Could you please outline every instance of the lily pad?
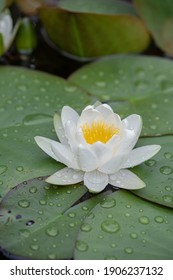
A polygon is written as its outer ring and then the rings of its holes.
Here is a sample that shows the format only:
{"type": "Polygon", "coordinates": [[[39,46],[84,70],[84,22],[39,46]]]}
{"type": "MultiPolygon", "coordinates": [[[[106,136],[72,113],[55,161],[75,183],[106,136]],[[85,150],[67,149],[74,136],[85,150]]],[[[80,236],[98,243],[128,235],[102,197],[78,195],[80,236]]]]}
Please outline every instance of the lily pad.
{"type": "Polygon", "coordinates": [[[113,107],[114,111],[119,113],[123,118],[133,113],[136,113],[141,115],[143,119],[143,129],[142,136],[157,136],[163,134],[169,134],[173,132],[172,122],[170,121],[173,117],[172,105],[173,101],[173,84],[172,80],[173,70],[173,62],[166,59],[161,59],[153,57],[141,56],[132,56],[121,56],[104,59],[89,65],[85,66],[72,75],[69,79],[72,82],[89,92],[101,101],[109,103],[113,107]]]}
{"type": "Polygon", "coordinates": [[[126,191],[118,191],[105,198],[93,209],[88,217],[87,216],[83,223],[89,227],[91,231],[85,231],[81,228],[79,232],[74,255],[76,259],[148,259],[172,259],[173,251],[172,245],[173,223],[173,219],[172,210],[167,208],[158,206],[141,199],[126,191]]]}
{"type": "Polygon", "coordinates": [[[154,202],[160,204],[173,208],[173,150],[173,136],[158,137],[146,138],[140,139],[137,145],[142,146],[150,144],[157,144],[161,145],[161,149],[159,153],[155,157],[136,167],[132,169],[146,184],[146,187],[140,190],[133,191],[135,194],[139,196],[154,202]]]}
{"type": "Polygon", "coordinates": [[[163,1],[161,0],[154,1],[150,0],[142,1],[144,0],[134,0],[134,2],[136,9],[145,22],[147,26],[154,38],[158,46],[169,55],[173,56],[173,37],[172,33],[173,23],[173,2],[170,0],[163,1]],[[153,16],[154,13],[154,18],[153,16]]]}
{"type": "Polygon", "coordinates": [[[39,178],[30,181],[26,181],[9,192],[0,205],[0,220],[1,226],[0,239],[1,249],[18,256],[28,258],[47,259],[56,258],[57,254],[59,258],[70,258],[73,245],[71,238],[76,233],[77,227],[80,226],[82,217],[88,213],[89,209],[93,207],[98,199],[90,200],[90,201],[79,206],[70,208],[87,190],[87,189],[80,184],[66,187],[52,186],[45,183],[44,178],[39,178]],[[65,246],[67,250],[63,250],[65,246]],[[82,212],[82,207],[84,208],[82,212]],[[71,244],[69,248],[69,243],[71,244]]]}
{"type": "Polygon", "coordinates": [[[126,3],[126,2],[114,0],[109,1],[103,0],[88,1],[84,0],[80,1],[76,0],[72,2],[68,0],[58,1],[58,4],[53,6],[47,5],[39,7],[39,16],[47,33],[50,40],[60,49],[68,55],[72,55],[78,58],[90,58],[102,56],[114,53],[141,52],[147,48],[150,41],[150,37],[142,21],[136,16],[132,5],[126,3]],[[64,36],[64,34],[68,34],[68,36],[64,36]]]}

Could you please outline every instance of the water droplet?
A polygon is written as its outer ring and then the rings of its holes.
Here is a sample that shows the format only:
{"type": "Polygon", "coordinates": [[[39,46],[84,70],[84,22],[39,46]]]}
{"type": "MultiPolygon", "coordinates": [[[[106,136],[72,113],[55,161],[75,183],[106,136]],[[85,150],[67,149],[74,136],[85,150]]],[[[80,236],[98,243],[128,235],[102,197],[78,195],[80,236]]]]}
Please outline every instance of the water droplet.
{"type": "Polygon", "coordinates": [[[22,106],[17,106],[16,109],[16,111],[23,111],[24,109],[24,107],[22,106]]]}
{"type": "Polygon", "coordinates": [[[80,240],[77,241],[75,246],[78,251],[83,252],[88,250],[88,244],[86,242],[82,241],[78,241],[80,240]]]}
{"type": "Polygon", "coordinates": [[[78,175],[76,174],[75,174],[71,177],[75,180],[78,179],[78,175]]]}
{"type": "Polygon", "coordinates": [[[71,228],[75,227],[75,223],[69,223],[69,225],[71,228]]]}
{"type": "Polygon", "coordinates": [[[0,165],[0,175],[5,173],[7,171],[8,167],[4,165],[0,165]]]}
{"type": "Polygon", "coordinates": [[[151,167],[155,165],[156,163],[156,161],[154,160],[149,160],[145,162],[145,166],[146,165],[149,167],[151,167]]]}
{"type": "Polygon", "coordinates": [[[101,87],[105,87],[106,86],[106,82],[102,81],[96,81],[95,84],[96,86],[101,87]]]}
{"type": "Polygon", "coordinates": [[[18,89],[22,91],[26,91],[27,89],[28,88],[24,85],[20,85],[19,84],[18,89]]]}
{"type": "Polygon", "coordinates": [[[133,239],[135,239],[139,236],[137,234],[133,232],[133,233],[130,234],[130,237],[133,239]]]}
{"type": "Polygon", "coordinates": [[[27,237],[25,238],[29,237],[30,233],[30,231],[26,229],[23,229],[19,230],[20,234],[25,237],[27,237]]]}
{"type": "Polygon", "coordinates": [[[130,216],[130,213],[125,213],[125,216],[128,217],[130,216]]]}
{"type": "Polygon", "coordinates": [[[76,91],[76,87],[75,86],[71,86],[67,85],[69,86],[65,86],[65,91],[69,92],[73,92],[76,91]]]}
{"type": "Polygon", "coordinates": [[[167,152],[166,153],[165,151],[164,156],[166,159],[171,159],[173,156],[171,153],[167,152]]]}
{"type": "Polygon", "coordinates": [[[164,202],[169,203],[171,203],[173,201],[173,197],[169,195],[167,195],[163,196],[163,198],[164,202]]]}
{"type": "Polygon", "coordinates": [[[33,186],[29,189],[30,194],[31,193],[36,193],[37,191],[37,187],[33,186]]]}
{"type": "Polygon", "coordinates": [[[139,89],[137,90],[142,90],[146,89],[146,88],[148,85],[147,81],[143,80],[138,80],[136,81],[135,81],[134,85],[139,89]]]}
{"type": "Polygon", "coordinates": [[[46,205],[48,203],[44,200],[41,200],[39,201],[40,205],[46,205]]]}
{"type": "Polygon", "coordinates": [[[26,208],[30,206],[30,202],[27,200],[20,200],[18,203],[19,206],[23,208],[26,208]]]}
{"type": "Polygon", "coordinates": [[[51,187],[47,185],[45,186],[44,187],[45,190],[49,190],[50,188],[51,187]]]}
{"type": "Polygon", "coordinates": [[[41,216],[44,212],[42,210],[39,210],[38,212],[41,216]]]}
{"type": "Polygon", "coordinates": [[[82,210],[87,211],[88,209],[88,207],[87,206],[83,206],[82,209],[82,210]]]}
{"type": "Polygon", "coordinates": [[[3,185],[3,181],[0,181],[0,185],[3,185]]]}
{"type": "Polygon", "coordinates": [[[52,254],[48,254],[48,259],[49,259],[53,260],[56,259],[56,254],[50,253],[52,254]]]}
{"type": "Polygon", "coordinates": [[[116,248],[118,246],[114,243],[113,242],[110,246],[112,247],[110,248],[116,248]]]}
{"type": "Polygon", "coordinates": [[[156,109],[157,108],[157,104],[153,104],[150,106],[154,109],[156,109]]]}
{"type": "Polygon", "coordinates": [[[155,217],[154,220],[158,223],[163,223],[164,221],[163,217],[159,216],[155,217]]]}
{"type": "Polygon", "coordinates": [[[110,197],[106,197],[108,198],[102,199],[104,200],[100,203],[101,207],[106,208],[111,208],[115,206],[116,204],[116,200],[110,197]]]}
{"type": "Polygon", "coordinates": [[[105,220],[101,225],[101,229],[106,232],[109,233],[115,233],[119,231],[120,229],[120,225],[114,220],[112,220],[108,219],[110,220],[105,220]]]}
{"type": "Polygon", "coordinates": [[[165,189],[167,191],[172,191],[172,187],[170,186],[166,186],[165,189]]]}
{"type": "Polygon", "coordinates": [[[51,227],[46,229],[46,234],[52,237],[54,237],[58,235],[59,233],[58,229],[56,228],[58,227],[53,226],[51,227]]]}
{"type": "Polygon", "coordinates": [[[139,219],[139,221],[140,223],[145,225],[149,224],[150,221],[148,217],[146,216],[141,216],[139,219]]]}
{"type": "Polygon", "coordinates": [[[72,212],[68,213],[68,216],[72,218],[73,218],[77,215],[75,214],[77,213],[72,212]]]}
{"type": "Polygon", "coordinates": [[[15,169],[19,172],[21,172],[25,169],[21,166],[19,166],[15,169]]]}
{"type": "Polygon", "coordinates": [[[160,172],[165,175],[169,175],[169,174],[173,173],[173,169],[169,166],[164,166],[160,168],[160,172]]]}
{"type": "Polygon", "coordinates": [[[134,253],[133,252],[133,249],[130,247],[128,247],[124,249],[125,253],[130,254],[134,253]]]}
{"type": "Polygon", "coordinates": [[[92,229],[91,225],[84,223],[86,224],[82,224],[81,229],[82,231],[87,232],[91,231],[92,229]]]}
{"type": "Polygon", "coordinates": [[[39,250],[40,247],[38,246],[40,245],[34,244],[30,246],[31,249],[35,251],[39,250]]]}
{"type": "Polygon", "coordinates": [[[155,125],[150,125],[150,127],[153,131],[154,130],[158,127],[155,125]]]}
{"type": "Polygon", "coordinates": [[[34,115],[29,115],[24,118],[23,121],[24,125],[33,125],[45,123],[52,121],[52,116],[45,114],[32,114],[34,115]]]}
{"type": "Polygon", "coordinates": [[[53,202],[49,202],[48,204],[49,206],[53,206],[55,204],[53,202]]]}

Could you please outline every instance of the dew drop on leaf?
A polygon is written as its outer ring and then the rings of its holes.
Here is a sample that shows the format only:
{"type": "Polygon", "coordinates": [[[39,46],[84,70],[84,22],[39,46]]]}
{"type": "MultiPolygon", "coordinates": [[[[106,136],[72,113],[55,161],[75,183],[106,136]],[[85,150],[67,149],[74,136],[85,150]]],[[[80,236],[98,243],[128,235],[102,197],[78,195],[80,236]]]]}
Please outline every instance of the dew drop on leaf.
{"type": "Polygon", "coordinates": [[[23,208],[28,208],[30,206],[30,202],[27,200],[20,200],[18,203],[19,206],[23,208]]]}
{"type": "Polygon", "coordinates": [[[153,219],[158,223],[163,223],[164,221],[163,217],[159,216],[157,216],[153,219]]]}
{"type": "Polygon", "coordinates": [[[49,254],[48,255],[48,259],[52,260],[56,259],[56,254],[51,253],[49,254]]]}
{"type": "Polygon", "coordinates": [[[106,232],[109,233],[115,233],[119,231],[120,229],[120,225],[114,220],[112,220],[108,219],[110,220],[105,220],[101,225],[101,229],[106,232]]]}
{"type": "Polygon", "coordinates": [[[35,251],[39,250],[40,247],[38,246],[40,245],[34,244],[30,246],[31,249],[35,251]]]}
{"type": "Polygon", "coordinates": [[[133,239],[135,239],[139,236],[137,234],[133,232],[133,233],[130,234],[130,237],[133,239]]]}
{"type": "Polygon", "coordinates": [[[149,167],[151,167],[155,165],[156,163],[156,161],[154,160],[149,160],[145,162],[145,166],[146,165],[149,167]]]}
{"type": "Polygon", "coordinates": [[[47,228],[46,230],[46,234],[49,236],[54,237],[58,235],[59,233],[58,229],[57,228],[53,226],[54,227],[47,228]]]}
{"type": "Polygon", "coordinates": [[[160,172],[165,175],[169,175],[169,174],[173,173],[173,169],[169,166],[163,166],[160,168],[160,172]]]}
{"type": "Polygon", "coordinates": [[[37,187],[33,186],[31,188],[30,186],[29,192],[32,193],[36,193],[37,191],[37,187]]]}
{"type": "Polygon", "coordinates": [[[101,207],[106,208],[111,208],[115,206],[116,204],[116,200],[110,197],[106,198],[100,203],[101,207]]]}
{"type": "Polygon", "coordinates": [[[78,241],[80,240],[77,241],[75,246],[77,250],[83,252],[88,250],[88,244],[86,242],[82,241],[78,241]]]}
{"type": "Polygon", "coordinates": [[[25,169],[21,166],[19,166],[15,169],[19,172],[21,172],[25,169]]]}
{"type": "Polygon", "coordinates": [[[84,232],[90,232],[92,229],[91,225],[84,223],[83,225],[82,223],[81,230],[84,232]]]}
{"type": "Polygon", "coordinates": [[[124,249],[125,253],[130,254],[134,253],[133,252],[133,249],[130,247],[128,247],[124,249]]]}
{"type": "Polygon", "coordinates": [[[5,165],[0,165],[0,175],[5,173],[7,170],[9,168],[5,165]]]}
{"type": "Polygon", "coordinates": [[[150,221],[148,217],[146,216],[141,216],[139,219],[139,221],[140,223],[145,225],[149,224],[150,221]]]}

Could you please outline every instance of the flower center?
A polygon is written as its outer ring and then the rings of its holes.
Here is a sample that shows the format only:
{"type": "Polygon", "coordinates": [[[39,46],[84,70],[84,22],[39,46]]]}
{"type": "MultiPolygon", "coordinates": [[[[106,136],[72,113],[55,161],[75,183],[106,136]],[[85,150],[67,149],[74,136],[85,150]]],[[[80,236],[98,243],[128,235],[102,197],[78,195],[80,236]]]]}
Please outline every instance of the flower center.
{"type": "Polygon", "coordinates": [[[111,124],[107,124],[103,121],[96,121],[91,124],[91,125],[87,123],[81,126],[83,133],[85,139],[88,144],[92,144],[98,141],[103,142],[101,143],[106,143],[110,140],[112,136],[119,133],[119,129],[115,127],[115,126],[111,124]]]}

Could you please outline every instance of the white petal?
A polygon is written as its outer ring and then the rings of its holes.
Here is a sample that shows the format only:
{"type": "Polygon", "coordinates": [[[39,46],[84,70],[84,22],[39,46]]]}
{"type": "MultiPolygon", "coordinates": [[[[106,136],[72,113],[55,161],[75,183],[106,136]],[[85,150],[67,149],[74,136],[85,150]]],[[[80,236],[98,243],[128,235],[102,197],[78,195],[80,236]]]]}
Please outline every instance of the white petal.
{"type": "Polygon", "coordinates": [[[78,163],[79,167],[82,171],[89,172],[97,168],[98,166],[98,159],[94,153],[90,150],[85,147],[86,146],[80,145],[79,144],[77,155],[78,163]]]}
{"type": "Polygon", "coordinates": [[[127,160],[125,162],[122,166],[122,168],[128,168],[133,167],[140,164],[145,161],[149,159],[155,155],[157,153],[158,153],[161,148],[161,146],[159,145],[149,145],[141,147],[132,150],[128,156],[127,160]]]}
{"type": "Polygon", "coordinates": [[[69,122],[68,120],[65,126],[65,134],[72,151],[75,152],[76,152],[77,147],[76,134],[76,124],[72,121],[69,120],[69,122]]]}
{"type": "Polygon", "coordinates": [[[51,144],[51,147],[52,151],[55,155],[58,160],[59,161],[64,164],[71,168],[78,169],[78,167],[75,156],[74,155],[71,151],[69,146],[66,146],[58,142],[55,142],[51,144]]]}
{"type": "Polygon", "coordinates": [[[46,153],[51,157],[57,161],[59,161],[58,159],[53,152],[51,146],[54,143],[58,143],[55,141],[44,137],[38,136],[37,136],[34,138],[38,146],[46,153]]]}
{"type": "Polygon", "coordinates": [[[98,159],[99,166],[101,166],[106,162],[112,158],[112,147],[108,146],[109,145],[104,144],[101,142],[97,141],[97,142],[91,145],[90,146],[91,151],[93,152],[98,159]]]}
{"type": "Polygon", "coordinates": [[[62,124],[65,128],[65,125],[69,119],[70,120],[74,122],[74,123],[78,123],[77,122],[79,118],[79,117],[78,113],[75,110],[68,106],[64,106],[62,110],[61,115],[62,124]]]}
{"type": "Polygon", "coordinates": [[[62,124],[60,116],[56,113],[55,112],[54,119],[54,125],[55,131],[59,139],[59,140],[62,144],[66,144],[68,143],[67,139],[65,135],[64,128],[62,124]]]}
{"type": "Polygon", "coordinates": [[[84,173],[81,171],[77,171],[70,168],[65,167],[52,175],[46,179],[46,183],[47,182],[51,184],[58,185],[66,185],[75,184],[80,182],[83,181],[84,173]]]}
{"type": "Polygon", "coordinates": [[[99,171],[107,174],[111,174],[116,172],[121,169],[121,167],[124,161],[126,154],[119,154],[117,155],[116,155],[107,162],[97,169],[99,170],[99,171]]]}
{"type": "Polygon", "coordinates": [[[112,109],[109,105],[105,104],[102,104],[98,106],[97,105],[96,110],[100,112],[104,118],[106,118],[111,114],[112,115],[113,114],[113,110],[112,109]]]}
{"type": "Polygon", "coordinates": [[[87,123],[88,124],[92,124],[93,122],[94,120],[94,122],[98,121],[102,121],[104,120],[100,112],[99,112],[95,109],[89,107],[88,109],[83,110],[81,115],[79,119],[77,127],[79,128],[83,125],[87,123]]]}
{"type": "Polygon", "coordinates": [[[125,130],[124,133],[121,144],[120,145],[118,149],[117,153],[124,153],[128,154],[133,148],[136,144],[138,140],[139,136],[138,134],[134,134],[136,133],[132,130],[125,130]]]}
{"type": "Polygon", "coordinates": [[[122,122],[125,124],[126,129],[134,131],[134,132],[138,138],[141,132],[142,126],[142,120],[141,116],[140,116],[136,114],[133,114],[124,119],[123,120],[122,122]]]}
{"type": "Polygon", "coordinates": [[[107,175],[96,170],[94,170],[94,171],[86,173],[85,172],[84,179],[84,185],[88,188],[90,192],[95,193],[101,192],[107,185],[108,183],[108,175],[107,175]]]}
{"type": "Polygon", "coordinates": [[[138,189],[144,188],[146,186],[144,182],[137,176],[133,173],[127,169],[122,169],[116,173],[109,176],[109,183],[112,185],[120,188],[133,190],[138,189]]]}

